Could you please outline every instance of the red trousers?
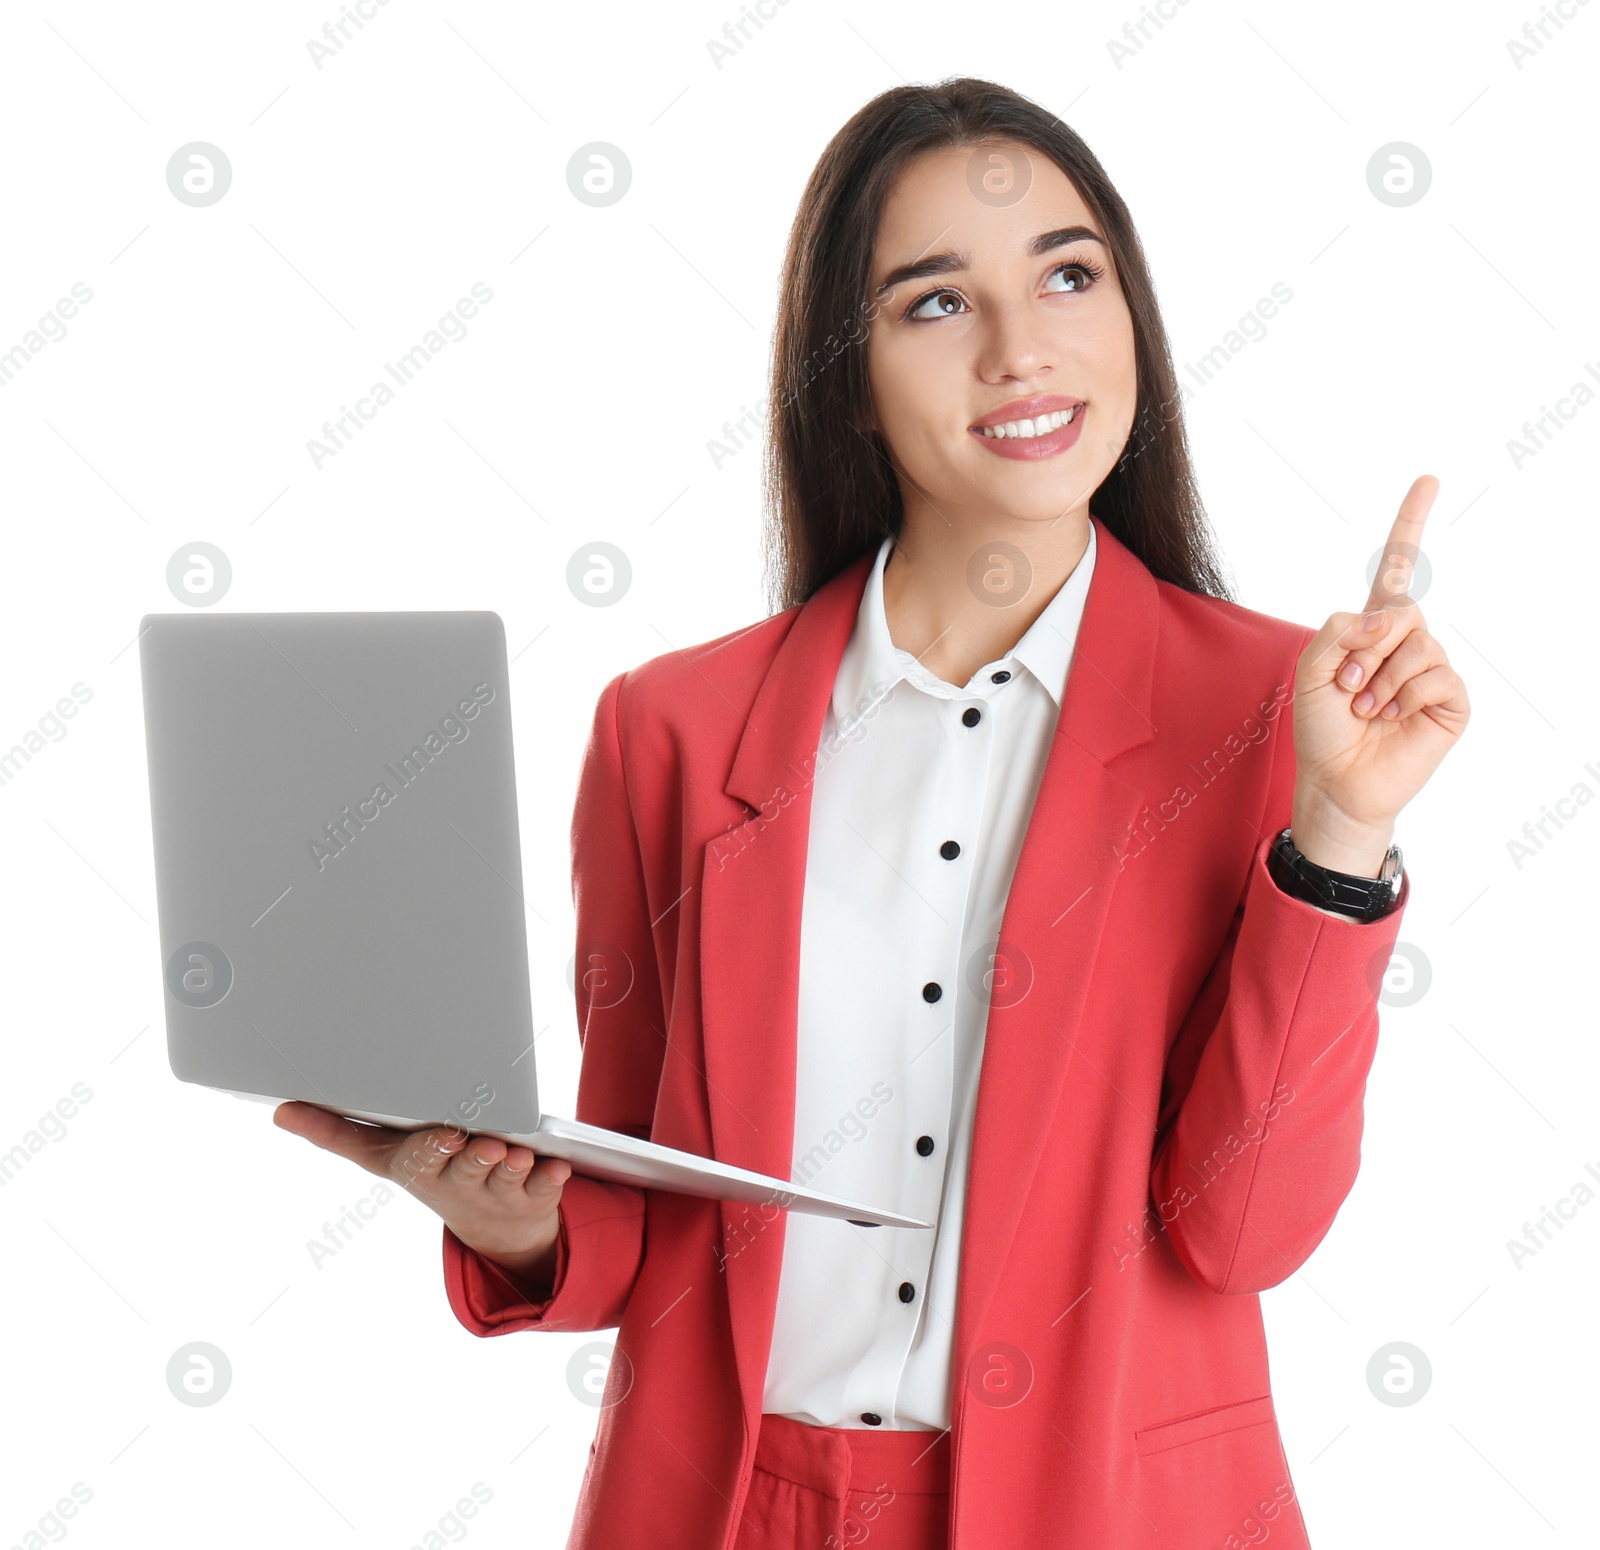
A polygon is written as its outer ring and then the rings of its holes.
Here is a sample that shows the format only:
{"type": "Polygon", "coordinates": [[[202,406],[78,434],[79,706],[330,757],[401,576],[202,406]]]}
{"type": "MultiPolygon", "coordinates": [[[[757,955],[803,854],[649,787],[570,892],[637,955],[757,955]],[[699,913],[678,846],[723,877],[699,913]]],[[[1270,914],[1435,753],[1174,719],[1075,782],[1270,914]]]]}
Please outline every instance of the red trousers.
{"type": "Polygon", "coordinates": [[[753,1474],[732,1550],[847,1550],[860,1545],[869,1550],[948,1550],[950,1440],[948,1432],[831,1428],[798,1422],[778,1415],[763,1414],[753,1466],[753,1474]]]}

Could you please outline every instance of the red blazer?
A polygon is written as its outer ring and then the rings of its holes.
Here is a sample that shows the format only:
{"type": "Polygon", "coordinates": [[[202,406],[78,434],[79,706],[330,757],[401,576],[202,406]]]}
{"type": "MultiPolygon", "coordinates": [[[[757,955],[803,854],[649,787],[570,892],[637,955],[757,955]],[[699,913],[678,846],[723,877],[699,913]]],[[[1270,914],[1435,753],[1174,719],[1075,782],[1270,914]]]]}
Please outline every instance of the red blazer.
{"type": "MultiPolygon", "coordinates": [[[[1292,698],[1295,661],[1314,630],[1163,583],[1096,518],[1098,553],[1059,720],[1005,910],[976,1109],[953,1350],[951,1550],[1221,1546],[1271,1539],[1282,1550],[1308,1545],[1276,1423],[1258,1292],[1290,1277],[1325,1236],[1358,1171],[1364,1087],[1378,1035],[1377,994],[1402,913],[1369,924],[1329,916],[1279,890],[1264,867],[1269,841],[1289,821],[1294,777],[1292,698]]],[[[791,1175],[800,923],[814,760],[827,704],[873,557],[867,553],[798,608],[618,675],[600,693],[571,826],[582,1039],[578,1118],[788,1179],[791,1175]]],[[[569,1545],[574,1550],[703,1550],[730,1545],[749,1480],[778,1290],[786,1214],[572,1176],[564,1189],[554,1295],[532,1306],[445,1228],[443,1269],[451,1308],[474,1335],[620,1328],[569,1545]]]]}

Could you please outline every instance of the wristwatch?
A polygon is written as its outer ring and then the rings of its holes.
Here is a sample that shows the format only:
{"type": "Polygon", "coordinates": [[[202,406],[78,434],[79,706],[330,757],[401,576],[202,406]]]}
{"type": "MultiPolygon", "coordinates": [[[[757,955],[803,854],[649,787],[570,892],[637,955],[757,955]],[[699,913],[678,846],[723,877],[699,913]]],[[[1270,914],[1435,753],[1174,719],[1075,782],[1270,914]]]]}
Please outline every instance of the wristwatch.
{"type": "Polygon", "coordinates": [[[1268,872],[1281,889],[1295,897],[1346,914],[1359,921],[1372,922],[1390,913],[1396,905],[1402,888],[1403,853],[1397,843],[1390,846],[1377,879],[1327,869],[1310,861],[1294,844],[1288,826],[1279,833],[1268,853],[1268,872]]]}

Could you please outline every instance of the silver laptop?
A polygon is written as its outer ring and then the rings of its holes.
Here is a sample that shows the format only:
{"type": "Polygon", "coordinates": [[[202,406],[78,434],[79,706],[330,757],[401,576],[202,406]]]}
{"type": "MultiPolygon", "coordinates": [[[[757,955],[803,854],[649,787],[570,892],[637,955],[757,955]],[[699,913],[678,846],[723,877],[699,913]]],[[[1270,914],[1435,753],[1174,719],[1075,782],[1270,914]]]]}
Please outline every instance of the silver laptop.
{"type": "Polygon", "coordinates": [[[169,1060],[178,1079],[271,1103],[300,1099],[349,1117],[413,1131],[446,1123],[569,1160],[574,1170],[596,1178],[733,1201],[761,1203],[862,1224],[927,1227],[932,1224],[540,1110],[536,1077],[504,624],[493,611],[453,612],[150,614],[141,621],[141,662],[169,1060]]]}

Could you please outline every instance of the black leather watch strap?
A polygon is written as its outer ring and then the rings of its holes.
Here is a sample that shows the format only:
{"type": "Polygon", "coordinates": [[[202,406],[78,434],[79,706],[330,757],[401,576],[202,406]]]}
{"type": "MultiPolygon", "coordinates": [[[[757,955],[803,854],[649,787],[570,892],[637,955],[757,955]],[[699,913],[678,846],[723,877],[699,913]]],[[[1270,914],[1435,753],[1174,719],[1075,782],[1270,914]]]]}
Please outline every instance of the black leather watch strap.
{"type": "Polygon", "coordinates": [[[1378,878],[1368,878],[1324,868],[1308,860],[1294,844],[1287,826],[1276,838],[1268,854],[1268,871],[1279,887],[1294,897],[1346,914],[1360,921],[1374,921],[1390,913],[1396,906],[1402,886],[1403,857],[1399,845],[1391,845],[1378,878]]]}

